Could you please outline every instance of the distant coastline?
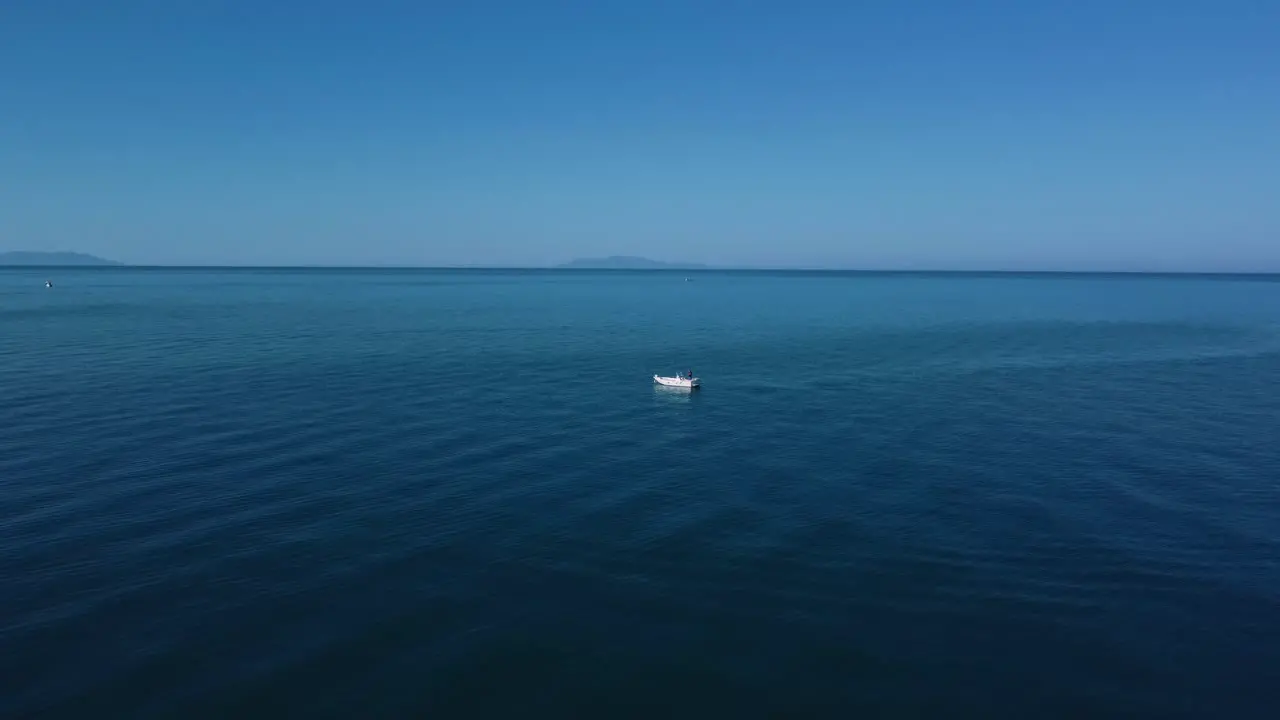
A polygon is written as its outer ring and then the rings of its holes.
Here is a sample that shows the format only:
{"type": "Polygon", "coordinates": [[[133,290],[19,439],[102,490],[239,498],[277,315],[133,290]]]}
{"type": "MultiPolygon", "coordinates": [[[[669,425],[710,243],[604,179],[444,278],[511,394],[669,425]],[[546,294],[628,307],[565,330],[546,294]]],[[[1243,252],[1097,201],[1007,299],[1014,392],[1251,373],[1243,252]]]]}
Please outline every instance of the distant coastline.
{"type": "Polygon", "coordinates": [[[632,256],[609,256],[597,258],[581,258],[556,266],[557,269],[662,269],[701,270],[710,269],[709,266],[696,263],[672,263],[653,260],[647,258],[632,256]]]}
{"type": "Polygon", "coordinates": [[[579,259],[556,265],[429,265],[397,264],[353,265],[341,264],[142,264],[125,263],[84,253],[64,252],[9,251],[0,253],[0,268],[59,268],[175,271],[306,272],[382,271],[387,272],[455,271],[462,272],[548,272],[592,270],[671,271],[798,276],[895,277],[1081,278],[1085,277],[1108,278],[1243,279],[1273,282],[1280,279],[1280,271],[1252,270],[1079,269],[1015,269],[1011,268],[967,269],[815,266],[713,265],[694,263],[664,262],[636,256],[613,256],[579,259]]]}
{"type": "Polygon", "coordinates": [[[81,267],[94,266],[101,267],[122,265],[120,263],[84,253],[70,252],[9,251],[0,253],[0,266],[45,267],[55,267],[72,266],[81,267]]]}

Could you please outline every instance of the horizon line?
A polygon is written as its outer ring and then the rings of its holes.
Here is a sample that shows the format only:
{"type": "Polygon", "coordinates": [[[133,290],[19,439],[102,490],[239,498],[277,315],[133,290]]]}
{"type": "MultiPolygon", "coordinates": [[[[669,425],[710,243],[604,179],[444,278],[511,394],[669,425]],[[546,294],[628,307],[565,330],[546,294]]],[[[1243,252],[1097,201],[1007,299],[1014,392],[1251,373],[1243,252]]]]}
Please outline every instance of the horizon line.
{"type": "Polygon", "coordinates": [[[1165,276],[1278,276],[1280,270],[1215,270],[1025,269],[868,268],[817,266],[794,266],[700,265],[696,267],[568,267],[560,265],[444,265],[376,264],[371,265],[321,264],[158,264],[113,262],[106,264],[0,264],[0,269],[91,270],[134,269],[176,270],[191,269],[220,270],[391,270],[420,271],[443,270],[597,272],[653,273],[770,272],[879,274],[986,275],[1144,275],[1165,276]]]}

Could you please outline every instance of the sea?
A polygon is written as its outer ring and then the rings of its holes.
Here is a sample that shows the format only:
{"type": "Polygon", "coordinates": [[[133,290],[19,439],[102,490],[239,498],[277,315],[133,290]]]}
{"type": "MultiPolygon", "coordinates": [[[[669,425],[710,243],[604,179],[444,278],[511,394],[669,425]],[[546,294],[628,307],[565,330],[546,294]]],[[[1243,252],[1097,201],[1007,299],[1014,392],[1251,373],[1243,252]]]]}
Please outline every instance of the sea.
{"type": "Polygon", "coordinates": [[[0,269],[0,718],[1274,718],[1280,703],[1280,277],[1192,276],[686,271],[112,268],[0,269]],[[697,391],[656,386],[653,377],[692,371],[703,383],[697,391]]]}

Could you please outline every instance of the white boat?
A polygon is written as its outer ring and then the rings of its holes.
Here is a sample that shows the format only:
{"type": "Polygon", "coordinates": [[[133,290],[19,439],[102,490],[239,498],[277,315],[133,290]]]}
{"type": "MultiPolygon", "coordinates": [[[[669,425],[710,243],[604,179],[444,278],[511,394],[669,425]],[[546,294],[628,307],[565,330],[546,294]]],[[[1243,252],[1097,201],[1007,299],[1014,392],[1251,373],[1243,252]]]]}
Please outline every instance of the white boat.
{"type": "Polygon", "coordinates": [[[660,376],[656,374],[653,377],[655,383],[665,386],[671,387],[690,388],[690,389],[700,387],[700,379],[689,375],[681,376],[660,376]]]}

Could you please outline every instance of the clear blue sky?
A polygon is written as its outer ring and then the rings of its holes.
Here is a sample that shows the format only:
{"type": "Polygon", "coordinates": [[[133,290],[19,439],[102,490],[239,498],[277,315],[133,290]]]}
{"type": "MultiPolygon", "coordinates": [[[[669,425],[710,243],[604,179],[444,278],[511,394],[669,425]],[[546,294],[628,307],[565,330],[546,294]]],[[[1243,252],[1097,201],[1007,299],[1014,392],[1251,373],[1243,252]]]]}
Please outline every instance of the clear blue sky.
{"type": "Polygon", "coordinates": [[[466,0],[462,2],[155,0],[4,0],[0,10],[0,249],[80,250],[134,263],[539,265],[586,255],[626,254],[720,264],[935,268],[1280,270],[1280,3],[1273,0],[1011,0],[840,2],[466,0]]]}

